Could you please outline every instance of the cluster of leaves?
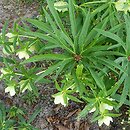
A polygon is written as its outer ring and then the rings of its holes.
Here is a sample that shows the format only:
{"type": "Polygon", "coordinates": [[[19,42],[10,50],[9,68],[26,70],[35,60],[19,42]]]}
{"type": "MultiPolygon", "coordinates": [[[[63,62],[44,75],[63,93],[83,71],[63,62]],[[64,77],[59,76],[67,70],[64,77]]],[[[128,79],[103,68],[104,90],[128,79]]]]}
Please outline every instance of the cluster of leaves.
{"type": "Polygon", "coordinates": [[[1,103],[0,101],[0,129],[3,130],[13,130],[17,129],[22,130],[36,130],[38,129],[34,128],[35,127],[31,125],[31,124],[40,111],[40,109],[38,109],[33,113],[34,114],[30,116],[29,119],[25,118],[25,114],[26,115],[24,111],[14,106],[10,107],[12,108],[7,108],[2,101],[1,103]]]}
{"type": "Polygon", "coordinates": [[[8,85],[5,91],[10,93],[13,97],[17,93],[27,90],[33,91],[38,97],[38,91],[35,83],[44,83],[54,81],[56,87],[59,92],[52,96],[56,99],[53,101],[57,104],[61,103],[62,105],[67,106],[70,100],[81,103],[85,102],[87,104],[79,115],[79,119],[86,116],[90,112],[94,112],[93,117],[93,121],[98,121],[100,125],[104,124],[109,125],[112,118],[120,115],[110,112],[113,108],[117,111],[123,104],[130,105],[129,101],[130,93],[129,85],[130,85],[130,34],[130,20],[129,11],[130,1],[117,1],[112,0],[96,1],[73,1],[75,0],[59,1],[55,2],[51,0],[47,0],[47,7],[42,7],[42,19],[25,19],[22,27],[15,23],[11,33],[11,36],[6,34],[5,27],[6,29],[6,24],[2,31],[0,44],[3,46],[4,58],[0,58],[5,63],[5,68],[3,68],[1,77],[6,83],[8,85]],[[19,60],[17,56],[21,59],[27,59],[25,60],[19,60]],[[31,23],[31,27],[27,25],[31,23]],[[46,62],[48,64],[43,66],[46,62]],[[8,59],[9,55],[11,59],[8,59]]]}

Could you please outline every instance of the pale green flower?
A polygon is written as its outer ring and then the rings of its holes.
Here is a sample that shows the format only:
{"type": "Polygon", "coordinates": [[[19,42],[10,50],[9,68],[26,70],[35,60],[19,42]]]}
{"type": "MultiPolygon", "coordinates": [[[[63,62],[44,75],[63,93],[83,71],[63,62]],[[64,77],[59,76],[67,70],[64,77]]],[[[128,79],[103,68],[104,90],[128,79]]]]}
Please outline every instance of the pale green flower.
{"type": "Polygon", "coordinates": [[[68,7],[67,9],[68,3],[63,1],[57,1],[59,2],[55,2],[54,5],[55,9],[60,12],[63,12],[68,11],[68,7]]]}
{"type": "Polygon", "coordinates": [[[1,72],[2,74],[6,74],[10,73],[10,70],[9,70],[5,68],[1,68],[1,72]]]}
{"type": "Polygon", "coordinates": [[[54,95],[53,97],[55,98],[54,101],[55,104],[60,104],[61,103],[64,107],[67,106],[69,98],[63,96],[65,95],[61,92],[61,94],[59,95],[54,95]],[[65,101],[65,97],[67,102],[67,104],[65,101]]]}
{"type": "Polygon", "coordinates": [[[8,38],[9,42],[13,42],[14,40],[15,35],[12,33],[8,33],[4,36],[7,36],[9,39],[8,38]]]}
{"type": "Polygon", "coordinates": [[[12,74],[12,71],[7,68],[1,68],[0,70],[2,74],[1,73],[0,77],[1,79],[4,75],[8,74],[12,74]]]}
{"type": "Polygon", "coordinates": [[[9,38],[13,38],[15,35],[11,33],[8,33],[4,36],[7,36],[9,38]]]}
{"type": "Polygon", "coordinates": [[[100,106],[99,110],[100,108],[100,112],[104,112],[106,110],[112,110],[113,108],[114,107],[104,103],[101,103],[100,106]]]}
{"type": "Polygon", "coordinates": [[[124,11],[126,14],[128,10],[129,12],[130,10],[130,3],[125,0],[120,0],[116,2],[115,1],[115,6],[118,12],[119,11],[124,11]]]}
{"type": "Polygon", "coordinates": [[[5,93],[8,93],[9,91],[10,95],[10,96],[14,96],[16,92],[15,91],[15,86],[13,85],[8,86],[5,90],[5,93]]]}
{"type": "Polygon", "coordinates": [[[113,121],[112,117],[106,116],[104,116],[104,117],[98,120],[98,123],[100,127],[103,123],[107,125],[108,127],[110,124],[110,122],[114,122],[113,121]]]}
{"type": "Polygon", "coordinates": [[[21,80],[19,84],[20,86],[21,91],[22,89],[22,93],[26,91],[27,89],[31,91],[32,91],[31,85],[30,85],[29,81],[25,80],[21,80]]]}
{"type": "Polygon", "coordinates": [[[94,107],[88,112],[91,113],[93,112],[96,111],[96,107],[94,107]]]}
{"type": "Polygon", "coordinates": [[[19,58],[20,59],[24,59],[22,58],[28,59],[29,58],[29,54],[24,50],[22,50],[16,53],[16,54],[19,58]]]}

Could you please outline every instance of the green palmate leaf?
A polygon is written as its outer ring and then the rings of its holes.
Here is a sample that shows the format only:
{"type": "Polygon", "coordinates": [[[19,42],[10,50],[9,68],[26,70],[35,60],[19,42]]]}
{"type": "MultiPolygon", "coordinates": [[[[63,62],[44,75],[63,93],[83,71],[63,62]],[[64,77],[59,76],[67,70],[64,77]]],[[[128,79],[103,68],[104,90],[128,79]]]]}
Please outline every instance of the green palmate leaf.
{"type": "Polygon", "coordinates": [[[71,25],[71,29],[73,37],[74,39],[75,37],[77,32],[77,28],[75,16],[74,2],[74,0],[69,0],[69,16],[71,25]]]}
{"type": "Polygon", "coordinates": [[[78,77],[82,75],[83,69],[83,65],[81,64],[82,65],[77,65],[76,72],[76,76],[78,77]]]}
{"type": "Polygon", "coordinates": [[[116,45],[112,45],[107,49],[109,50],[121,47],[121,44],[114,44],[116,45]]]}
{"type": "Polygon", "coordinates": [[[56,23],[60,29],[64,32],[66,32],[61,20],[57,12],[54,7],[54,2],[51,0],[47,0],[48,6],[54,18],[56,23]]]}
{"type": "Polygon", "coordinates": [[[44,46],[39,50],[38,54],[40,54],[47,50],[56,48],[61,47],[59,45],[55,45],[51,43],[48,43],[48,44],[44,46]]]}
{"type": "Polygon", "coordinates": [[[71,38],[63,32],[60,32],[60,36],[72,47],[74,52],[75,52],[74,44],[71,38]]]}
{"type": "Polygon", "coordinates": [[[67,94],[67,97],[73,101],[81,103],[84,103],[82,101],[75,97],[67,94]]]}
{"type": "Polygon", "coordinates": [[[62,91],[62,90],[57,81],[55,79],[55,85],[57,90],[62,91]]]}
{"type": "Polygon", "coordinates": [[[30,86],[31,88],[29,81],[30,80],[22,80],[19,82],[20,88],[21,93],[22,92],[25,92],[25,90],[31,90],[30,86]]]}
{"type": "Polygon", "coordinates": [[[2,29],[2,39],[3,43],[6,42],[6,35],[5,37],[6,33],[6,30],[8,26],[8,21],[6,21],[2,29]]]}
{"type": "Polygon", "coordinates": [[[82,46],[82,45],[85,41],[88,34],[88,31],[90,23],[90,12],[88,12],[88,15],[87,13],[86,18],[83,25],[81,32],[79,36],[79,42],[78,40],[79,46],[83,47],[82,46]]]}
{"type": "Polygon", "coordinates": [[[118,64],[111,60],[104,58],[96,58],[102,62],[107,63],[107,64],[112,66],[116,68],[114,69],[118,69],[123,72],[127,74],[125,70],[126,69],[124,69],[118,64]]]}
{"type": "Polygon", "coordinates": [[[0,109],[2,117],[1,115],[0,120],[1,122],[2,120],[2,122],[6,120],[6,110],[5,106],[1,101],[0,103],[0,109]]]}
{"type": "Polygon", "coordinates": [[[79,121],[81,118],[87,117],[86,116],[89,112],[94,106],[94,103],[92,102],[90,103],[84,107],[84,109],[79,113],[78,117],[79,121]]]}
{"type": "Polygon", "coordinates": [[[101,100],[102,102],[111,106],[117,106],[117,102],[114,101],[114,99],[112,100],[105,98],[101,98],[101,100]]]}
{"type": "Polygon", "coordinates": [[[59,74],[61,74],[61,73],[65,67],[66,65],[71,63],[72,59],[67,59],[62,61],[62,65],[60,67],[56,72],[55,80],[56,78],[57,80],[57,76],[58,78],[59,74]]]}
{"type": "Polygon", "coordinates": [[[98,52],[94,52],[90,55],[95,56],[107,56],[111,55],[120,56],[126,56],[126,55],[117,51],[96,51],[98,52]]]}
{"type": "Polygon", "coordinates": [[[82,7],[83,6],[87,7],[85,6],[96,4],[106,3],[106,0],[102,0],[104,1],[90,1],[89,3],[89,1],[80,5],[82,7]]]}
{"type": "MultiPolygon", "coordinates": [[[[0,108],[0,125],[1,125],[3,121],[1,120],[3,120],[2,117],[2,112],[0,108]]],[[[1,105],[1,104],[0,103],[0,105],[1,105]]]]}
{"type": "MultiPolygon", "coordinates": [[[[64,49],[69,52],[73,54],[75,54],[75,53],[72,49],[66,42],[64,39],[58,38],[60,39],[56,42],[60,42],[59,43],[63,49],[64,49]]],[[[60,37],[60,32],[59,35],[60,37]]]]}
{"type": "Polygon", "coordinates": [[[119,80],[117,81],[113,87],[113,89],[112,87],[110,91],[107,92],[111,92],[113,97],[113,94],[114,96],[116,92],[124,81],[126,78],[127,76],[124,72],[123,74],[119,80]]]}
{"type": "MultiPolygon", "coordinates": [[[[59,44],[60,47],[67,50],[69,52],[74,53],[69,46],[64,40],[59,38],[60,39],[56,39],[46,34],[44,34],[37,32],[27,32],[23,31],[21,32],[25,35],[33,36],[33,38],[37,38],[36,37],[47,41],[51,43],[58,44],[59,44]]],[[[59,35],[61,34],[59,33],[58,33],[59,35]]]]}
{"type": "Polygon", "coordinates": [[[105,116],[116,117],[118,117],[122,115],[120,114],[110,113],[106,113],[108,114],[105,114],[105,116]]]}
{"type": "Polygon", "coordinates": [[[105,91],[103,92],[106,93],[106,91],[105,84],[104,84],[102,79],[98,76],[97,72],[93,71],[90,67],[88,68],[92,76],[99,88],[100,88],[105,91]]]}
{"type": "Polygon", "coordinates": [[[126,35],[127,33],[126,38],[126,45],[127,51],[127,55],[130,55],[130,16],[129,15],[125,16],[127,15],[124,15],[126,27],[126,35]]]}
{"type": "Polygon", "coordinates": [[[32,24],[41,30],[47,33],[52,34],[52,30],[51,29],[48,25],[47,23],[44,23],[38,20],[32,19],[26,19],[27,21],[28,22],[32,24]]]}
{"type": "Polygon", "coordinates": [[[101,22],[96,25],[94,29],[93,27],[93,29],[91,29],[86,38],[84,48],[85,48],[84,52],[86,50],[87,52],[88,48],[87,46],[89,46],[90,50],[92,48],[90,47],[95,47],[93,46],[99,42],[96,42],[101,40],[102,42],[104,38],[102,37],[98,37],[102,34],[96,32],[96,31],[95,28],[102,28],[100,29],[105,29],[106,26],[108,22],[109,18],[108,17],[106,18],[101,22]]]}
{"type": "Polygon", "coordinates": [[[92,17],[93,17],[98,13],[102,11],[108,7],[108,3],[106,1],[106,4],[104,4],[95,9],[92,13],[92,17]]]}
{"type": "Polygon", "coordinates": [[[82,89],[80,89],[81,85],[80,87],[80,83],[77,77],[75,70],[73,68],[72,73],[72,75],[74,79],[75,85],[80,94],[81,96],[82,94],[82,89]]]}
{"type": "MultiPolygon", "coordinates": [[[[96,37],[95,38],[96,40],[90,44],[90,48],[92,45],[95,45],[96,43],[102,43],[102,42],[106,41],[106,37],[103,36],[100,36],[102,34],[99,31],[98,34],[97,33],[95,34],[96,37]],[[98,37],[99,35],[100,37],[98,37]],[[93,44],[91,45],[91,44],[93,44]]],[[[123,24],[119,24],[110,29],[109,32],[111,32],[111,33],[116,33],[117,31],[119,31],[119,28],[122,28],[123,27],[123,24]]],[[[98,28],[102,30],[105,30],[106,28],[105,28],[108,25],[104,23],[108,23],[107,18],[108,18],[109,21],[109,17],[107,17],[105,21],[102,21],[103,24],[103,26],[100,27],[100,26],[96,26],[93,30],[95,30],[96,31],[95,28],[98,28]],[[103,27],[104,26],[104,28],[103,27]]],[[[111,48],[112,46],[116,47],[119,46],[119,47],[122,46],[122,45],[119,43],[119,45],[116,44],[116,45],[112,45],[110,47],[111,48]],[[116,45],[118,45],[116,46],[116,45]],[[120,45],[120,46],[119,45],[120,45]]],[[[100,23],[101,24],[101,23],[100,23]]],[[[94,36],[93,36],[94,37],[94,36]]],[[[90,37],[91,38],[91,37],[90,37]]]]}
{"type": "Polygon", "coordinates": [[[8,68],[11,72],[12,70],[12,69],[9,63],[6,58],[3,58],[3,63],[5,64],[6,68],[8,68]]]}
{"type": "Polygon", "coordinates": [[[87,47],[86,52],[85,54],[93,52],[97,52],[97,53],[101,51],[103,51],[101,52],[107,51],[110,46],[111,45],[103,45],[105,46],[100,45],[96,45],[90,48],[88,48],[87,47]]]}
{"type": "Polygon", "coordinates": [[[14,64],[15,63],[12,59],[6,58],[1,57],[0,55],[0,62],[4,62],[4,59],[9,63],[14,64]]]}
{"type": "Polygon", "coordinates": [[[128,66],[127,71],[128,75],[126,77],[124,81],[124,85],[121,96],[119,106],[118,107],[122,106],[122,105],[125,101],[129,92],[130,88],[130,78],[129,80],[130,76],[130,63],[128,63],[128,64],[127,68],[128,66]]]}
{"type": "Polygon", "coordinates": [[[108,7],[101,17],[101,19],[102,19],[106,18],[109,14],[109,9],[108,7]]]}
{"type": "Polygon", "coordinates": [[[112,39],[116,41],[121,44],[121,45],[124,49],[126,51],[125,43],[124,43],[120,37],[115,34],[112,33],[108,31],[106,31],[99,29],[95,29],[95,30],[103,35],[112,39]]]}
{"type": "Polygon", "coordinates": [[[48,42],[56,44],[57,42],[54,38],[46,34],[44,34],[37,32],[33,32],[29,31],[31,32],[27,31],[29,32],[21,32],[25,35],[33,36],[33,38],[38,38],[48,41],[48,42]]]}
{"type": "Polygon", "coordinates": [[[40,54],[42,55],[36,55],[22,62],[21,64],[29,63],[30,62],[34,62],[46,60],[61,60],[70,59],[74,59],[70,56],[68,56],[61,54],[42,54],[44,55],[40,54]]]}
{"type": "Polygon", "coordinates": [[[103,61],[99,61],[101,64],[106,65],[104,66],[116,73],[119,74],[119,73],[115,68],[115,67],[103,61]]]}
{"type": "Polygon", "coordinates": [[[103,117],[100,115],[96,117],[91,121],[93,122],[97,121],[103,117]]]}
{"type": "MultiPolygon", "coordinates": [[[[39,97],[38,89],[30,80],[30,84],[33,91],[36,96],[39,97]]],[[[46,81],[45,82],[46,84],[46,81]]]]}
{"type": "Polygon", "coordinates": [[[30,124],[36,117],[40,112],[42,109],[41,108],[37,108],[33,114],[29,117],[29,121],[26,123],[30,124]]]}
{"type": "Polygon", "coordinates": [[[48,21],[49,21],[50,25],[55,33],[56,33],[58,29],[57,28],[56,24],[55,23],[52,19],[50,15],[48,13],[44,8],[42,8],[48,21]]]}
{"type": "Polygon", "coordinates": [[[109,7],[109,10],[110,22],[111,27],[114,27],[116,23],[117,19],[116,21],[115,14],[115,12],[111,4],[109,7]]]}
{"type": "Polygon", "coordinates": [[[51,74],[56,70],[60,68],[61,65],[62,67],[62,62],[61,61],[51,66],[46,70],[36,74],[39,76],[36,78],[36,82],[37,82],[43,78],[44,77],[50,74],[51,74]]]}
{"type": "MultiPolygon", "coordinates": [[[[120,102],[121,95],[117,94],[115,94],[111,97],[114,99],[119,102],[120,102]]],[[[124,104],[130,106],[130,101],[126,99],[124,102],[124,104]]]]}

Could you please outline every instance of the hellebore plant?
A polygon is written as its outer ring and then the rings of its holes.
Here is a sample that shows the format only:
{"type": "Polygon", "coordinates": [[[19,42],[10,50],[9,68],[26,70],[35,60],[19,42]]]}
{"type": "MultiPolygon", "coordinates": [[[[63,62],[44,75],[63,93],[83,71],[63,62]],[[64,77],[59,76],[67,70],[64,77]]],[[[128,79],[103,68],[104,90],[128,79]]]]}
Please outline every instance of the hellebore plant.
{"type": "Polygon", "coordinates": [[[119,1],[113,2],[112,0],[98,1],[94,1],[78,4],[78,6],[74,0],[68,0],[68,2],[60,1],[55,2],[51,0],[47,0],[47,6],[42,8],[43,19],[25,19],[24,23],[22,27],[16,24],[15,23],[14,28],[11,33],[6,33],[5,29],[6,25],[5,26],[0,37],[1,44],[3,48],[4,58],[0,57],[0,59],[5,65],[1,71],[1,79],[6,80],[7,86],[4,92],[9,92],[11,97],[20,92],[24,93],[26,90],[33,91],[37,97],[38,95],[38,90],[35,83],[42,83],[51,82],[51,80],[55,81],[55,86],[58,92],[52,95],[55,104],[61,104],[65,106],[69,105],[69,102],[74,101],[80,103],[86,102],[86,105],[79,115],[78,119],[84,117],[89,113],[93,113],[92,121],[98,121],[100,127],[103,123],[109,125],[113,121],[113,117],[119,116],[120,114],[109,113],[113,112],[124,104],[130,105],[129,101],[127,100],[130,96],[129,92],[130,88],[129,86],[130,82],[129,78],[130,76],[130,29],[129,2],[127,1],[119,1]],[[25,25],[29,23],[29,26],[25,25]],[[8,58],[9,55],[11,59],[8,58]]]}
{"type": "MultiPolygon", "coordinates": [[[[104,76],[108,75],[107,73],[111,71],[117,75],[121,72],[125,73],[125,69],[117,62],[115,57],[124,56],[124,54],[120,52],[111,46],[118,46],[118,44],[113,43],[114,37],[112,38],[113,40],[108,39],[101,35],[101,30],[107,29],[108,24],[114,28],[110,28],[109,32],[114,33],[118,32],[121,24],[114,25],[110,20],[109,22],[110,13],[104,11],[104,13],[108,14],[108,17],[102,17],[102,20],[98,24],[93,23],[93,18],[97,15],[100,8],[96,9],[92,12],[88,9],[81,8],[81,6],[76,5],[73,0],[68,0],[68,4],[61,2],[61,4],[66,4],[64,10],[59,10],[58,3],[54,3],[53,1],[47,0],[47,4],[48,4],[47,8],[49,11],[43,8],[43,12],[46,18],[41,21],[32,19],[26,19],[26,21],[32,24],[37,29],[34,31],[30,31],[29,29],[25,29],[21,27],[18,27],[20,35],[25,35],[30,39],[40,40],[43,44],[43,46],[40,50],[39,53],[22,62],[21,65],[25,65],[30,62],[49,61],[53,61],[53,64],[48,67],[48,68],[37,73],[37,79],[36,77],[35,82],[42,80],[44,80],[47,75],[55,74],[54,79],[57,80],[57,77],[64,75],[71,74],[72,83],[66,86],[69,88],[64,90],[64,83],[61,88],[57,90],[61,91],[52,96],[56,99],[53,101],[57,104],[61,103],[64,106],[68,105],[68,102],[70,99],[75,101],[80,99],[70,97],[70,94],[79,93],[79,98],[89,102],[90,97],[96,98],[92,96],[101,92],[101,91],[105,92],[102,98],[109,96],[111,96],[113,89],[116,90],[116,86],[112,87],[111,84],[108,89],[104,81],[104,76]],[[66,27],[63,23],[59,13],[57,11],[68,12],[70,24],[70,28],[66,28],[66,27]],[[82,74],[77,74],[78,67],[82,74]],[[68,87],[74,85],[74,88],[72,90],[68,87]],[[58,48],[60,52],[53,51],[58,48]],[[70,90],[72,93],[67,94],[70,90]],[[87,85],[89,89],[86,88],[87,85]]],[[[100,126],[106,119],[105,117],[109,118],[109,120],[106,124],[108,125],[112,119],[105,115],[100,121],[100,126]]],[[[79,117],[89,112],[86,109],[87,105],[79,117]],[[86,113],[83,113],[85,109],[86,113]]],[[[106,5],[103,9],[109,8],[109,4],[105,3],[106,5]]],[[[113,3],[110,9],[114,9],[113,3]]],[[[90,106],[95,107],[90,102],[90,106]]],[[[100,111],[95,115],[98,116],[100,111]]],[[[120,22],[117,19],[116,23],[120,22]]]]}
{"type": "Polygon", "coordinates": [[[42,22],[38,20],[27,19],[27,21],[38,28],[38,31],[32,32],[20,27],[19,30],[22,35],[25,35],[29,37],[36,38],[43,40],[43,42],[48,42],[41,49],[40,54],[32,57],[21,63],[24,64],[32,62],[36,62],[46,60],[52,60],[55,62],[49,68],[44,71],[42,69],[41,73],[38,73],[38,78],[37,76],[36,82],[37,82],[45,77],[45,76],[50,74],[56,71],[56,76],[57,78],[59,74],[65,73],[63,72],[69,73],[73,73],[74,76],[76,76],[75,71],[75,67],[79,64],[83,64],[84,68],[88,71],[93,78],[97,84],[100,90],[101,89],[106,92],[106,89],[104,83],[100,79],[97,73],[97,69],[99,71],[104,71],[104,73],[107,73],[103,70],[104,66],[104,65],[109,69],[118,73],[115,69],[116,68],[119,70],[124,71],[124,69],[113,61],[110,57],[113,57],[113,55],[121,55],[121,53],[117,51],[112,51],[107,49],[111,46],[109,44],[104,46],[104,39],[99,35],[101,34],[96,32],[95,28],[100,28],[105,29],[106,26],[108,21],[108,17],[98,24],[96,26],[92,25],[91,16],[91,14],[89,10],[82,10],[85,14],[85,16],[79,16],[77,15],[75,7],[73,1],[69,0],[68,6],[70,23],[71,25],[71,29],[67,31],[65,27],[63,26],[62,21],[59,16],[59,15],[55,9],[53,1],[47,0],[48,6],[52,15],[48,14],[48,12],[43,8],[44,13],[47,20],[42,22]],[[60,48],[63,53],[61,54],[57,54],[52,52],[52,50],[58,48],[60,48]],[[80,21],[81,17],[82,17],[83,21],[80,21]],[[53,53],[46,53],[50,51],[53,53]],[[45,53],[46,54],[41,54],[41,53],[45,53]],[[78,26],[80,23],[80,27],[78,26]]]}

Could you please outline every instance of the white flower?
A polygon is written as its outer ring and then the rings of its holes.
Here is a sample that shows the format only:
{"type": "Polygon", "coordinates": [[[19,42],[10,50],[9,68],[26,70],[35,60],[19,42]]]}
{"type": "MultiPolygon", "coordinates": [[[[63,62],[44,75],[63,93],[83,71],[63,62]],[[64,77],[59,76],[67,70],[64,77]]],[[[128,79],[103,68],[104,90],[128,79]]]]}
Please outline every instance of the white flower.
{"type": "Polygon", "coordinates": [[[107,110],[112,110],[113,108],[114,107],[107,104],[103,103],[101,103],[100,106],[99,110],[100,108],[100,112],[104,112],[107,108],[107,110]]]}
{"type": "Polygon", "coordinates": [[[54,5],[55,9],[60,12],[63,12],[68,11],[67,4],[68,6],[68,3],[63,1],[57,1],[59,2],[55,2],[54,5]]]}
{"type": "Polygon", "coordinates": [[[9,86],[5,89],[5,93],[9,92],[10,94],[10,96],[14,96],[16,92],[15,93],[15,88],[12,84],[12,87],[11,85],[9,86]]]}
{"type": "Polygon", "coordinates": [[[18,55],[19,59],[25,58],[26,59],[30,58],[29,57],[29,54],[24,50],[20,51],[15,54],[18,55]]]}
{"type": "Polygon", "coordinates": [[[112,117],[106,116],[104,116],[104,117],[98,120],[98,123],[100,127],[103,123],[107,125],[108,127],[110,124],[110,122],[114,122],[113,121],[112,117]]]}
{"type": "Polygon", "coordinates": [[[8,74],[10,71],[4,68],[2,68],[1,71],[2,74],[8,74]]]}
{"type": "Polygon", "coordinates": [[[11,33],[8,33],[4,36],[8,36],[6,37],[11,38],[15,36],[15,35],[11,33]]]}
{"type": "MultiPolygon", "coordinates": [[[[55,104],[60,104],[61,103],[64,107],[68,105],[67,104],[65,101],[64,96],[64,94],[62,93],[59,95],[55,95],[54,98],[55,98],[54,101],[55,104]]],[[[69,98],[67,98],[67,101],[68,103],[69,98]]]]}
{"type": "Polygon", "coordinates": [[[126,2],[128,1],[125,0],[120,0],[116,2],[115,1],[115,6],[118,12],[119,11],[124,11],[126,14],[128,10],[129,12],[130,10],[130,4],[126,2]]]}
{"type": "Polygon", "coordinates": [[[96,111],[96,107],[94,107],[88,112],[91,113],[93,112],[96,111]]]}
{"type": "Polygon", "coordinates": [[[126,0],[119,0],[119,2],[126,2],[126,0]]]}

